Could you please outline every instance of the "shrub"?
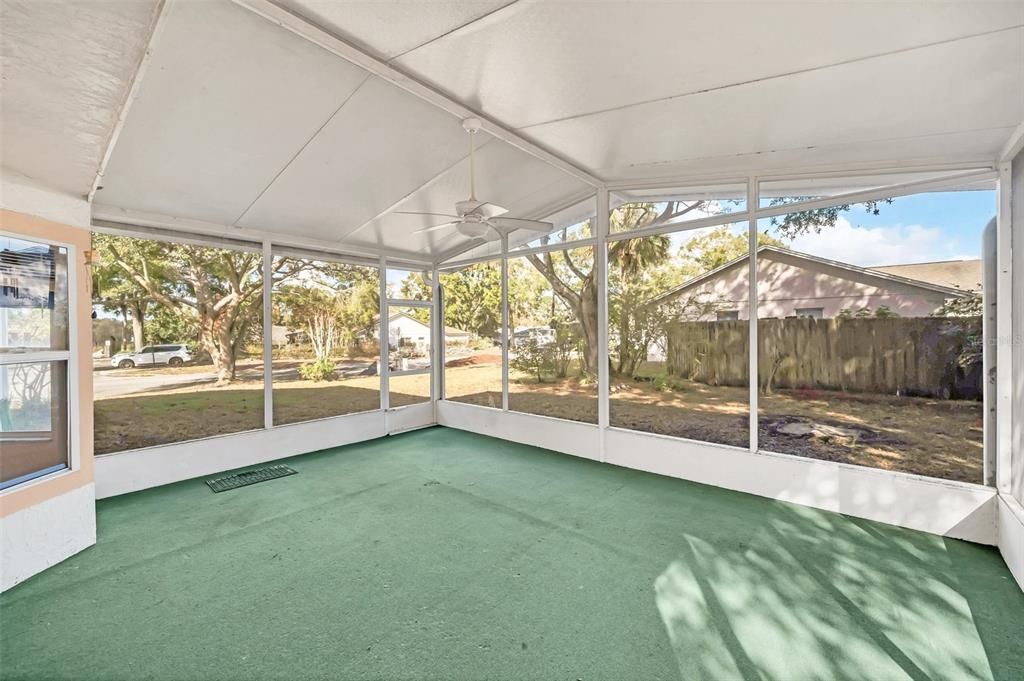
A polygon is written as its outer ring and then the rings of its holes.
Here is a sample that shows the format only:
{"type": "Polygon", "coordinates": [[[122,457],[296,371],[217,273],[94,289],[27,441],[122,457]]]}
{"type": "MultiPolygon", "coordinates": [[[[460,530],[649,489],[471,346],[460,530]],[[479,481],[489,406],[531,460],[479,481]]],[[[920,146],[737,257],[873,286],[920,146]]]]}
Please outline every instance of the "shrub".
{"type": "Polygon", "coordinates": [[[334,361],[329,358],[322,358],[311,363],[303,365],[299,370],[300,375],[305,379],[316,382],[323,381],[330,381],[337,378],[337,374],[334,361]]]}
{"type": "Polygon", "coordinates": [[[543,382],[543,373],[550,373],[554,368],[553,352],[549,346],[541,345],[536,339],[530,338],[516,346],[515,353],[511,358],[510,363],[513,368],[536,376],[538,383],[543,382]]]}

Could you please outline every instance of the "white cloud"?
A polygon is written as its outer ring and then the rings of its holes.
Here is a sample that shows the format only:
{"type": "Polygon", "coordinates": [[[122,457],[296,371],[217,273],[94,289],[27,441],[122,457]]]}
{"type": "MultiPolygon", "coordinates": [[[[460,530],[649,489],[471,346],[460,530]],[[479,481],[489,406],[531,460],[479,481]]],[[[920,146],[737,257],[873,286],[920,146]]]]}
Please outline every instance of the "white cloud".
{"type": "Polygon", "coordinates": [[[874,266],[960,259],[958,244],[948,239],[939,228],[925,227],[920,225],[873,227],[854,227],[845,217],[840,217],[833,228],[824,227],[821,232],[802,235],[787,244],[792,249],[820,257],[860,266],[874,266]]]}

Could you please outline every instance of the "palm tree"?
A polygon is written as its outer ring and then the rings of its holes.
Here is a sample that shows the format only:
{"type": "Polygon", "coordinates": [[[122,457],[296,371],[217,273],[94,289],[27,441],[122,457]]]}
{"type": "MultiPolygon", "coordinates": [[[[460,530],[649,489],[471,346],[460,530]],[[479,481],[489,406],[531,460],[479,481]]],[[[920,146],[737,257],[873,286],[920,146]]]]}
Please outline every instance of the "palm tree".
{"type": "Polygon", "coordinates": [[[636,353],[630,351],[632,315],[630,311],[636,302],[634,294],[635,284],[645,270],[662,264],[670,257],[671,238],[665,234],[618,241],[609,252],[609,267],[613,272],[617,268],[619,281],[618,292],[618,320],[613,320],[618,332],[618,356],[616,373],[631,372],[634,368],[636,353]]]}

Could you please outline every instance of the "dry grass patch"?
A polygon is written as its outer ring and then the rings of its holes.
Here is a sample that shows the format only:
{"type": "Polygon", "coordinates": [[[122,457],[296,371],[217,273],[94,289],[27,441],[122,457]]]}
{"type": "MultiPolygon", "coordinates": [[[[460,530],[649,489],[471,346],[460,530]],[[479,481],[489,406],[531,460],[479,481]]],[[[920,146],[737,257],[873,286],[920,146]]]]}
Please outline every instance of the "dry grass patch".
{"type": "MultiPolygon", "coordinates": [[[[870,395],[852,395],[822,391],[781,391],[760,398],[759,444],[763,450],[970,482],[982,481],[981,402],[870,395]],[[809,429],[826,435],[795,435],[809,429]]],[[[222,388],[212,385],[192,386],[95,401],[97,454],[256,429],[263,427],[263,396],[261,380],[243,380],[222,388]]],[[[744,388],[680,382],[670,390],[659,390],[651,383],[616,379],[612,386],[610,413],[613,426],[741,447],[748,446],[748,391],[744,388]]],[[[291,423],[379,409],[379,379],[375,375],[322,383],[299,380],[274,381],[274,422],[291,423]]],[[[510,384],[510,408],[516,411],[591,423],[597,422],[597,388],[571,379],[541,384],[513,371],[510,384]]],[[[472,364],[445,368],[447,399],[490,407],[501,407],[501,365],[472,364]]],[[[392,377],[390,402],[395,407],[427,401],[430,393],[430,375],[392,377]]]]}

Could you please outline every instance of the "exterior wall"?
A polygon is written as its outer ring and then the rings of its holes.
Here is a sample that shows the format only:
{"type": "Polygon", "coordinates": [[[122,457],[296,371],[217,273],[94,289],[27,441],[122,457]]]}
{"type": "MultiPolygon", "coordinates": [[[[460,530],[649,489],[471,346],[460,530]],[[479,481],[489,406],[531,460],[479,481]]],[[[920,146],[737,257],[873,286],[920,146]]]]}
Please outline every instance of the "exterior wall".
{"type": "Polygon", "coordinates": [[[401,337],[402,338],[413,341],[418,345],[422,345],[428,343],[430,339],[431,331],[430,327],[414,319],[403,315],[393,320],[389,324],[389,340],[392,345],[396,345],[401,337]]]}
{"type": "MultiPolygon", "coordinates": [[[[89,276],[82,253],[90,248],[91,235],[87,228],[75,227],[4,208],[0,210],[0,231],[19,236],[63,243],[69,246],[69,265],[74,268],[73,317],[72,371],[76,371],[75,394],[70,395],[69,414],[75,427],[71,429],[71,468],[0,492],[0,553],[4,554],[0,567],[0,590],[5,590],[42,570],[95,543],[92,386],[90,344],[88,337],[91,310],[88,286],[89,276]]],[[[49,201],[45,191],[33,188],[26,194],[3,195],[5,208],[20,197],[29,196],[28,204],[41,199],[46,205],[37,212],[63,210],[66,217],[77,223],[80,217],[71,199],[57,194],[49,201]]]]}
{"type": "MultiPolygon", "coordinates": [[[[931,293],[903,283],[893,282],[880,285],[877,279],[844,269],[826,266],[812,268],[802,259],[772,252],[758,255],[759,287],[758,318],[782,318],[794,315],[797,308],[823,308],[823,318],[835,317],[844,309],[858,310],[865,307],[873,311],[885,306],[901,317],[927,317],[943,304],[945,297],[940,293],[931,293]]],[[[748,319],[748,263],[742,260],[712,279],[683,292],[680,297],[706,301],[718,301],[718,309],[738,309],[740,319],[748,319]]],[[[713,321],[717,315],[712,311],[699,317],[694,321],[713,321]]]]}

